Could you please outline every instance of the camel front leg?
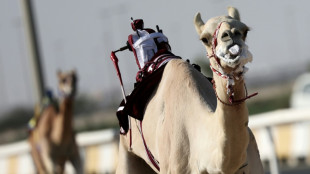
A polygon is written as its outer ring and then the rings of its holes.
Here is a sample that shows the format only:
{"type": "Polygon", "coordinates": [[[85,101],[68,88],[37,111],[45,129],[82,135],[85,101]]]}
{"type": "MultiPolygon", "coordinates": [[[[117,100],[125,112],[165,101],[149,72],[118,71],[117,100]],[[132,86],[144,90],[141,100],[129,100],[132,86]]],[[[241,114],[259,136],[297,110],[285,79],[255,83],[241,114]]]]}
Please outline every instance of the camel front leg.
{"type": "Polygon", "coordinates": [[[116,171],[116,174],[156,174],[151,167],[149,167],[147,163],[142,159],[131,152],[128,151],[126,145],[123,144],[127,142],[124,136],[121,135],[120,137],[119,152],[118,159],[118,163],[116,171]]]}
{"type": "Polygon", "coordinates": [[[36,146],[36,142],[34,142],[33,135],[30,135],[29,139],[29,143],[31,148],[30,153],[31,151],[31,154],[37,173],[42,174],[46,173],[46,170],[43,163],[42,164],[42,160],[39,152],[38,146],[36,146]]]}
{"type": "Polygon", "coordinates": [[[43,140],[42,140],[38,146],[39,146],[39,151],[41,159],[45,169],[45,172],[43,173],[54,173],[55,164],[54,163],[50,155],[50,148],[46,139],[45,139],[43,140]]]}
{"type": "Polygon", "coordinates": [[[60,160],[58,161],[54,161],[53,172],[55,174],[64,174],[65,164],[65,160],[60,160]]]}
{"type": "Polygon", "coordinates": [[[69,160],[73,166],[75,170],[76,174],[83,174],[84,172],[84,166],[82,160],[80,156],[79,149],[76,143],[74,142],[72,146],[72,151],[69,157],[69,160]]]}
{"type": "Polygon", "coordinates": [[[254,135],[250,129],[248,129],[249,131],[249,135],[250,139],[249,144],[247,150],[247,159],[249,167],[249,173],[254,174],[263,174],[264,172],[263,166],[261,161],[259,151],[257,145],[256,140],[254,136],[254,135]]]}
{"type": "Polygon", "coordinates": [[[264,174],[264,170],[261,161],[258,148],[257,145],[254,135],[250,129],[251,128],[248,128],[249,136],[249,143],[247,149],[247,162],[234,174],[264,174]]]}

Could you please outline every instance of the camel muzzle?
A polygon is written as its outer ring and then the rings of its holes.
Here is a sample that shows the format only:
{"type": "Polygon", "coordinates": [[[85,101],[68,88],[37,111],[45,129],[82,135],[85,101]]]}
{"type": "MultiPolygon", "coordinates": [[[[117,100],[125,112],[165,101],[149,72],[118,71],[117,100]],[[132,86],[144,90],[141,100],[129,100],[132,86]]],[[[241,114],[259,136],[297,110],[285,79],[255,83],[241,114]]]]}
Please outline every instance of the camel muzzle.
{"type": "Polygon", "coordinates": [[[241,49],[239,45],[235,44],[236,45],[231,46],[228,50],[231,56],[234,57],[238,56],[241,52],[241,49]]]}

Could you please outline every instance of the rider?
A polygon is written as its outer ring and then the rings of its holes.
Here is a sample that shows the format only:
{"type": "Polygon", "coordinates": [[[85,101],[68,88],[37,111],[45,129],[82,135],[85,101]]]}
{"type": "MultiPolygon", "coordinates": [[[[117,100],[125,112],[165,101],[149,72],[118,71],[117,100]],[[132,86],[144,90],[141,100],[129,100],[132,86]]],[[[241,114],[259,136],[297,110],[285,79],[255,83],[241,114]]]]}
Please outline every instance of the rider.
{"type": "Polygon", "coordinates": [[[142,19],[138,19],[131,22],[132,29],[136,32],[128,36],[127,47],[129,50],[133,52],[138,66],[139,70],[137,74],[136,81],[139,82],[146,76],[147,76],[163,65],[168,62],[168,58],[176,57],[171,52],[171,48],[169,44],[168,39],[156,25],[157,31],[156,33],[153,29],[148,28],[144,28],[144,24],[142,19]]]}
{"type": "Polygon", "coordinates": [[[125,99],[125,94],[123,85],[119,69],[117,64],[118,60],[115,54],[116,52],[121,51],[128,49],[133,52],[139,69],[136,78],[135,88],[133,92],[128,96],[126,96],[127,102],[123,101],[120,106],[116,114],[119,120],[120,125],[122,134],[126,134],[128,130],[128,123],[127,114],[134,118],[142,121],[144,108],[147,101],[150,96],[155,89],[161,78],[163,68],[170,60],[175,59],[180,59],[180,57],[176,56],[171,52],[171,48],[169,44],[168,39],[156,25],[157,31],[149,28],[144,28],[144,24],[142,19],[138,19],[131,22],[132,29],[136,32],[128,36],[128,40],[126,46],[119,49],[119,50],[111,52],[111,58],[114,63],[116,69],[120,80],[123,92],[124,97],[125,99]]]}

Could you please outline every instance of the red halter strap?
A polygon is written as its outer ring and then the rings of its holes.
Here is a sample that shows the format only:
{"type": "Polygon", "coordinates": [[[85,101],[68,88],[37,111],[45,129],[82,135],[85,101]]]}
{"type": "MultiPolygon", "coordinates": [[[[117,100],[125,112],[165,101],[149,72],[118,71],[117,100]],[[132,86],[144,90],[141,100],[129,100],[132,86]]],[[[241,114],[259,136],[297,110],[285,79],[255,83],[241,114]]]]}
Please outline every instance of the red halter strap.
{"type": "Polygon", "coordinates": [[[229,79],[230,77],[229,76],[224,74],[220,72],[214,68],[213,68],[211,64],[210,65],[211,70],[219,76],[225,79],[229,79]]]}
{"type": "Polygon", "coordinates": [[[213,59],[214,57],[216,61],[219,66],[221,67],[220,61],[218,57],[216,55],[217,37],[218,33],[221,26],[223,22],[221,22],[217,27],[213,34],[212,43],[212,54],[210,55],[206,55],[210,58],[209,59],[213,57],[213,59]]]}

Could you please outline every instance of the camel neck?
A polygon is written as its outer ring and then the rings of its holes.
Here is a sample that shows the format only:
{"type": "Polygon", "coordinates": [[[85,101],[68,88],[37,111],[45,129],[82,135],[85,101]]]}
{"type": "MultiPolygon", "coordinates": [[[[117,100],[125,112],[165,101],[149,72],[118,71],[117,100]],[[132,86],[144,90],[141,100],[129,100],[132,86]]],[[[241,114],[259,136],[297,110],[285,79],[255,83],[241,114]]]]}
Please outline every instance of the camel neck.
{"type": "Polygon", "coordinates": [[[72,114],[73,104],[73,100],[75,100],[71,97],[68,97],[61,99],[59,105],[59,109],[60,113],[66,115],[68,114],[72,114]]]}
{"type": "Polygon", "coordinates": [[[70,141],[73,133],[72,129],[73,127],[73,121],[72,123],[73,117],[73,103],[74,101],[72,97],[67,97],[69,98],[62,98],[59,103],[59,111],[56,117],[54,117],[52,133],[52,138],[54,143],[57,144],[63,143],[67,141],[68,142],[70,141]]]}
{"type": "Polygon", "coordinates": [[[214,73],[213,78],[214,76],[214,89],[216,93],[217,97],[217,107],[224,108],[228,109],[228,108],[232,109],[235,108],[246,107],[245,100],[243,100],[247,97],[246,95],[246,91],[244,81],[242,77],[238,80],[234,79],[234,84],[230,84],[230,87],[228,87],[228,79],[223,78],[214,73]]]}
{"type": "MultiPolygon", "coordinates": [[[[222,145],[219,150],[224,154],[230,154],[225,157],[221,163],[222,167],[231,165],[231,161],[235,161],[232,163],[240,164],[244,163],[246,157],[245,153],[248,142],[248,133],[247,129],[248,121],[248,110],[245,101],[239,103],[235,105],[228,105],[223,103],[229,103],[229,97],[226,86],[227,84],[227,79],[224,79],[214,73],[214,82],[216,86],[215,89],[218,97],[217,100],[217,106],[214,114],[217,124],[215,124],[222,132],[222,136],[218,137],[217,142],[222,145]]],[[[244,85],[244,79],[235,80],[235,85],[232,86],[234,91],[234,100],[240,100],[246,97],[244,85]]]]}
{"type": "Polygon", "coordinates": [[[59,104],[59,116],[61,121],[62,119],[62,123],[63,127],[66,127],[66,129],[70,127],[71,129],[72,125],[73,109],[73,104],[74,100],[73,97],[68,97],[61,99],[61,100],[59,104]]]}
{"type": "MultiPolygon", "coordinates": [[[[214,74],[214,79],[215,91],[217,95],[217,106],[215,112],[218,118],[222,120],[224,120],[223,125],[224,127],[228,127],[234,129],[243,130],[243,128],[246,128],[248,121],[248,110],[245,101],[239,102],[232,105],[227,105],[230,104],[229,96],[227,93],[227,79],[224,79],[214,74]],[[232,123],[236,123],[234,125],[230,124],[232,123]]],[[[238,79],[240,80],[235,80],[235,84],[231,86],[233,91],[234,91],[234,95],[233,97],[235,101],[241,100],[245,98],[246,96],[246,91],[244,85],[244,80],[242,79],[238,79]]]]}

